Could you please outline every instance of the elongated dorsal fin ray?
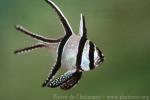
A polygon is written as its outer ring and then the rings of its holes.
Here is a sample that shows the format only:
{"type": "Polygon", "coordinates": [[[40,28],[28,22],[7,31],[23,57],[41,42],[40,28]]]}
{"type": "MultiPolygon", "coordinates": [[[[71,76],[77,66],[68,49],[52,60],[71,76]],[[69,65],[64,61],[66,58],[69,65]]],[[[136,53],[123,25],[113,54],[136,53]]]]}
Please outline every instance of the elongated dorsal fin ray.
{"type": "Polygon", "coordinates": [[[44,0],[49,4],[50,4],[51,7],[55,10],[59,17],[61,21],[61,23],[62,23],[65,30],[65,33],[71,35],[69,34],[73,34],[73,31],[67,19],[57,5],[53,2],[51,1],[53,0],[44,0]]]}
{"type": "Polygon", "coordinates": [[[83,15],[82,14],[81,12],[80,17],[80,21],[79,34],[81,37],[83,36],[87,37],[87,31],[85,23],[85,19],[83,15]]]}
{"type": "Polygon", "coordinates": [[[37,40],[39,40],[43,42],[50,43],[55,43],[60,42],[62,38],[56,39],[57,40],[53,39],[49,39],[43,36],[38,35],[28,30],[22,26],[18,25],[16,25],[16,29],[21,32],[22,32],[27,35],[37,40]]]}
{"type": "Polygon", "coordinates": [[[42,48],[46,48],[46,45],[42,44],[36,44],[34,45],[33,45],[29,47],[27,47],[20,49],[14,51],[15,54],[19,54],[28,52],[32,51],[36,49],[42,48]]]}

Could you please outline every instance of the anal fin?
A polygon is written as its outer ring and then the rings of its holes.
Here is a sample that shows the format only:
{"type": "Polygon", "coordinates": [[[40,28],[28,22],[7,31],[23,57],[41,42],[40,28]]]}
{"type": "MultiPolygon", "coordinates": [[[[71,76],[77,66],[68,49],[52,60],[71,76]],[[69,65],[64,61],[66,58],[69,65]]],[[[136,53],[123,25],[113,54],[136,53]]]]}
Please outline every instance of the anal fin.
{"type": "Polygon", "coordinates": [[[66,90],[70,89],[71,88],[77,83],[78,83],[78,81],[81,77],[82,72],[79,72],[75,70],[70,70],[72,71],[69,71],[59,77],[55,79],[50,80],[48,84],[46,85],[49,87],[54,88],[60,86],[61,89],[66,90]]]}
{"type": "Polygon", "coordinates": [[[74,74],[71,78],[61,85],[60,84],[60,88],[64,90],[68,90],[75,86],[79,81],[81,77],[82,73],[83,72],[78,72],[74,73],[74,74]]]}

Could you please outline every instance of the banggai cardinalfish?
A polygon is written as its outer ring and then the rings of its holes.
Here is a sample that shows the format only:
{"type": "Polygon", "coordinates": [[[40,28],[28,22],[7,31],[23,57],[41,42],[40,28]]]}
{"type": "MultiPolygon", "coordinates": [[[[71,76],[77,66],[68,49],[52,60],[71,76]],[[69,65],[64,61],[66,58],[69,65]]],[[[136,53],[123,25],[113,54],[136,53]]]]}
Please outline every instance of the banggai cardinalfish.
{"type": "Polygon", "coordinates": [[[83,15],[81,13],[79,32],[79,34],[75,34],[72,29],[67,19],[57,5],[51,0],[46,0],[46,1],[55,11],[59,17],[65,32],[64,36],[63,36],[58,39],[50,39],[36,34],[30,31],[19,25],[16,25],[16,29],[33,38],[39,41],[38,42],[38,43],[32,46],[21,49],[19,49],[14,52],[15,54],[27,52],[37,49],[41,48],[45,48],[52,52],[50,53],[55,53],[56,55],[56,61],[52,67],[47,79],[46,79],[42,85],[43,87],[47,86],[52,88],[59,87],[64,90],[68,90],[70,89],[78,83],[80,79],[83,72],[85,71],[89,71],[97,67],[104,61],[104,56],[98,47],[96,47],[96,45],[87,38],[87,31],[85,23],[85,19],[83,15]],[[57,78],[54,77],[58,71],[61,67],[67,69],[67,72],[57,78]]]}

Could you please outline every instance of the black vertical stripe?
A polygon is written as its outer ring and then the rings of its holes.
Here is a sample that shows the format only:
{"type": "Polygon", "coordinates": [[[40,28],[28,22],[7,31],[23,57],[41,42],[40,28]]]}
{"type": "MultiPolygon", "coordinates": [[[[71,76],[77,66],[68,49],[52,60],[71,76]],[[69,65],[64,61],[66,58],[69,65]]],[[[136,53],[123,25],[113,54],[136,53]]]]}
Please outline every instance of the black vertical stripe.
{"type": "Polygon", "coordinates": [[[77,56],[76,61],[76,63],[77,69],[81,69],[82,55],[85,44],[87,40],[86,37],[82,37],[79,43],[77,56]]]}
{"type": "Polygon", "coordinates": [[[89,49],[89,58],[90,62],[89,65],[90,69],[93,69],[94,67],[94,52],[95,50],[94,45],[90,40],[89,44],[90,48],[89,49]]]}
{"type": "Polygon", "coordinates": [[[58,56],[57,54],[57,59],[56,63],[53,67],[52,71],[49,75],[47,79],[43,84],[42,87],[43,85],[43,87],[47,85],[47,84],[57,72],[61,66],[61,62],[63,50],[65,45],[67,41],[71,35],[65,35],[61,42],[60,43],[58,49],[58,54],[57,52],[58,56]]]}
{"type": "Polygon", "coordinates": [[[71,35],[68,35],[64,36],[64,37],[61,42],[58,49],[58,54],[57,59],[56,66],[61,66],[61,62],[63,50],[65,45],[67,41],[71,35]]]}
{"type": "Polygon", "coordinates": [[[82,55],[85,44],[87,40],[87,31],[85,23],[85,19],[84,16],[82,16],[83,20],[83,35],[80,40],[79,42],[77,56],[76,61],[76,65],[77,69],[81,69],[82,55]]]}
{"type": "Polygon", "coordinates": [[[85,21],[85,17],[83,16],[82,15],[83,19],[83,30],[84,34],[83,35],[87,37],[87,31],[86,27],[85,23],[86,25],[85,21]]]}

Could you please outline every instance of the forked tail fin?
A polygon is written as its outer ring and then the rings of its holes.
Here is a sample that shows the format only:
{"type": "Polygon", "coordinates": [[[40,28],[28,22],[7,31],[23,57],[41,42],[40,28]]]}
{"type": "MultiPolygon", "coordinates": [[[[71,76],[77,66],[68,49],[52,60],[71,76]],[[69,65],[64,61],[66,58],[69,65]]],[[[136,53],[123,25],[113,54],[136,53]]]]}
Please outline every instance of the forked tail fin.
{"type": "Polygon", "coordinates": [[[41,48],[45,48],[47,46],[43,44],[37,44],[29,47],[26,47],[22,49],[15,50],[14,53],[17,54],[29,52],[33,50],[41,48]]]}
{"type": "Polygon", "coordinates": [[[30,31],[19,25],[16,25],[16,29],[21,32],[22,32],[27,35],[37,40],[39,40],[43,42],[50,43],[55,43],[60,42],[62,38],[56,39],[49,39],[43,36],[38,35],[30,31]]]}

